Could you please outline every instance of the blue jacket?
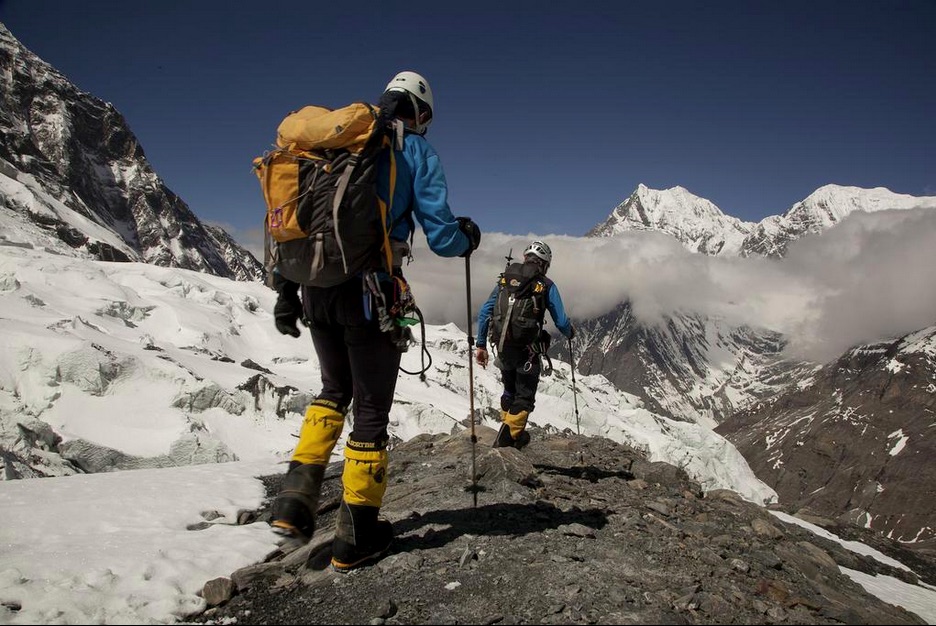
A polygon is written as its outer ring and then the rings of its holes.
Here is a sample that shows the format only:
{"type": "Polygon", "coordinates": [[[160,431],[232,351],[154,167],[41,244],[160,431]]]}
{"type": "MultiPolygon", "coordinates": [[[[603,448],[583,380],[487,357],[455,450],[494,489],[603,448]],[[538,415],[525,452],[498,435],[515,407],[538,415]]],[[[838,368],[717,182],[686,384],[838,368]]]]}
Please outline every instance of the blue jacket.
{"type": "MultiPolygon", "coordinates": [[[[389,221],[391,240],[408,241],[412,232],[412,219],[406,216],[408,209],[412,208],[412,214],[422,227],[431,250],[442,257],[455,257],[465,252],[471,243],[460,228],[447,202],[447,184],[440,160],[434,149],[423,136],[408,132],[404,136],[403,149],[395,151],[397,175],[389,221]]],[[[377,180],[378,195],[387,203],[389,195],[390,163],[389,152],[385,152],[378,161],[377,180]]]]}
{"type": "MultiPolygon", "coordinates": [[[[571,337],[571,322],[567,316],[557,287],[552,281],[548,281],[550,286],[547,297],[547,308],[558,330],[566,337],[571,337]]],[[[476,347],[485,349],[490,319],[496,300],[499,288],[499,284],[494,289],[486,302],[482,305],[478,317],[478,336],[476,342],[476,347]]]]}

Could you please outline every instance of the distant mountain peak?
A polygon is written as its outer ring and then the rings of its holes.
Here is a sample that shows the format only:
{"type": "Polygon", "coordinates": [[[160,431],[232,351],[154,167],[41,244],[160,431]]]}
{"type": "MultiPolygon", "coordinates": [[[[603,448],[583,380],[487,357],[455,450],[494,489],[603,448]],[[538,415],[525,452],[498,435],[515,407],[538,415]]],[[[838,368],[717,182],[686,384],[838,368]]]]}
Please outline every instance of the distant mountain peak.
{"type": "Polygon", "coordinates": [[[592,237],[611,237],[629,231],[659,231],[673,236],[688,250],[710,255],[731,256],[783,256],[789,243],[807,234],[817,233],[830,228],[855,211],[873,212],[891,209],[936,208],[936,197],[922,197],[895,193],[884,187],[866,188],[829,184],[820,187],[803,200],[796,203],[781,216],[770,216],[757,223],[746,222],[725,214],[713,203],[680,186],[658,191],[640,183],[632,194],[612,211],[608,218],[585,235],[592,237]]]}
{"type": "Polygon", "coordinates": [[[790,243],[807,235],[820,233],[835,226],[852,213],[859,211],[870,213],[887,210],[907,210],[917,208],[936,208],[936,197],[922,197],[895,193],[884,187],[866,188],[828,184],[817,189],[803,200],[795,204],[781,216],[770,216],[758,223],[743,243],[741,256],[784,256],[790,243]]]}
{"type": "Polygon", "coordinates": [[[814,191],[802,201],[797,203],[786,213],[785,217],[808,212],[823,220],[830,226],[857,210],[868,212],[892,209],[907,209],[919,207],[936,207],[936,197],[918,197],[906,194],[898,194],[884,187],[866,188],[828,184],[814,191]]]}
{"type": "Polygon", "coordinates": [[[590,231],[586,236],[599,237],[614,236],[623,232],[639,230],[650,230],[663,232],[674,236],[690,250],[712,255],[723,253],[737,254],[744,237],[753,225],[724,214],[715,204],[692,193],[683,187],[677,186],[664,190],[652,189],[641,183],[631,195],[614,209],[607,220],[590,231]]]}

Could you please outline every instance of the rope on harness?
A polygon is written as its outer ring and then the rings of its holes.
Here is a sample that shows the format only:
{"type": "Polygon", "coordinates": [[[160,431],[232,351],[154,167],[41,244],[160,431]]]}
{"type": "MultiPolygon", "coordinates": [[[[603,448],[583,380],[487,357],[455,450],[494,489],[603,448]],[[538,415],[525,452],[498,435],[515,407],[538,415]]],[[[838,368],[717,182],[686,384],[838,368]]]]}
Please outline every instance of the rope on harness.
{"type": "Polygon", "coordinates": [[[410,371],[400,366],[400,371],[412,375],[419,375],[421,381],[425,382],[426,378],[425,374],[432,365],[432,357],[427,348],[424,317],[418,307],[407,282],[402,276],[390,275],[373,271],[367,271],[362,274],[364,308],[366,319],[372,319],[374,309],[376,309],[378,325],[381,332],[389,332],[391,340],[400,352],[408,352],[409,345],[414,342],[410,327],[418,323],[421,329],[421,369],[417,371],[410,371]],[[392,282],[392,304],[388,304],[387,295],[380,282],[392,282]],[[429,363],[425,362],[428,355],[429,363]]]}
{"type": "MultiPolygon", "coordinates": [[[[408,375],[420,375],[420,381],[425,382],[426,378],[425,374],[432,365],[432,357],[426,346],[426,337],[424,317],[419,308],[414,306],[414,309],[419,321],[421,336],[421,362],[422,368],[418,371],[412,372],[407,370],[400,366],[399,370],[408,375]],[[425,362],[428,355],[428,364],[425,362]]],[[[412,318],[401,318],[404,320],[409,320],[412,318]]]]}

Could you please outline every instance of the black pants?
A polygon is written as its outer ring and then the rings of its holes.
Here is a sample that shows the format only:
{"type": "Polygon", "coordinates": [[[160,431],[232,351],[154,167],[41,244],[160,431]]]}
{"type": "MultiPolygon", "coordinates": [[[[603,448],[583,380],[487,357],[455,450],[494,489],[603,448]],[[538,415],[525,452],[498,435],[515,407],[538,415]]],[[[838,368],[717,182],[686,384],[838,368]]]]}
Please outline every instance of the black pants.
{"type": "Polygon", "coordinates": [[[377,319],[366,319],[361,278],[354,278],[338,286],[329,288],[303,287],[302,298],[306,316],[311,323],[311,334],[321,369],[322,390],[318,397],[346,406],[353,402],[353,430],[349,436],[352,440],[385,446],[389,438],[387,431],[401,357],[401,353],[391,341],[389,333],[379,331],[377,319]]]}
{"type": "Polygon", "coordinates": [[[533,412],[535,404],[535,398],[540,372],[540,362],[528,346],[518,346],[504,345],[503,349],[498,353],[504,390],[501,400],[501,408],[505,411],[516,414],[522,411],[533,412]]]}

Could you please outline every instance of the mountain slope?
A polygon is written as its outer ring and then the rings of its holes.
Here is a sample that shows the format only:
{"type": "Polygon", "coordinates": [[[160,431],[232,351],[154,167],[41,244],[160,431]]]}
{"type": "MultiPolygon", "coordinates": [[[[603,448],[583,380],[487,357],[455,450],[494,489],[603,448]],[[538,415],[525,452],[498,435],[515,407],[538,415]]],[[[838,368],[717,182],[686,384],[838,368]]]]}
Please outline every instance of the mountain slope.
{"type": "Polygon", "coordinates": [[[839,517],[904,542],[936,542],[936,469],[931,462],[936,456],[936,327],[931,327],[893,341],[857,347],[783,393],[731,417],[715,429],[736,443],[757,474],[776,489],[784,503],[828,517],[839,517]]]}
{"type": "Polygon", "coordinates": [[[640,398],[650,410],[670,417],[714,427],[726,417],[756,401],[768,397],[815,369],[815,365],[786,358],[783,353],[786,341],[777,333],[732,325],[704,315],[678,312],[665,316],[665,323],[645,326],[637,320],[629,303],[624,303],[605,316],[581,323],[576,341],[576,365],[581,372],[604,375],[619,388],[640,398]]]}
{"type": "Polygon", "coordinates": [[[22,222],[21,228],[33,228],[45,232],[45,244],[61,253],[115,261],[141,261],[163,266],[184,268],[242,280],[261,279],[263,268],[251,254],[231,240],[223,241],[200,222],[183,200],[167,189],[146,159],[143,149],[119,112],[112,105],[78,89],[60,73],[25,48],[0,23],[0,211],[22,222]]]}

